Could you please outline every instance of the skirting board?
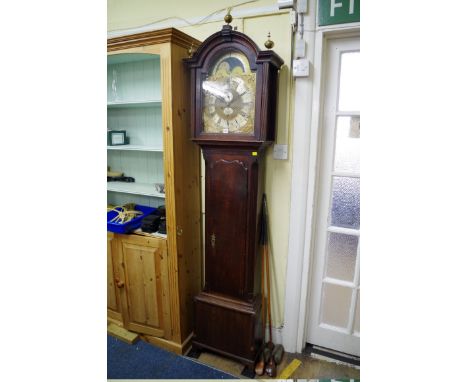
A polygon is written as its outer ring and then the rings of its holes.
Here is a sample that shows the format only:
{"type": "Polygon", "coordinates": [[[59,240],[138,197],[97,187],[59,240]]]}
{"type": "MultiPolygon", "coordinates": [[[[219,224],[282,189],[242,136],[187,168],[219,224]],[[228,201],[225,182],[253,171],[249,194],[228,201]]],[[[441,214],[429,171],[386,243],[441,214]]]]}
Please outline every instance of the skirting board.
{"type": "MultiPolygon", "coordinates": [[[[272,335],[274,344],[283,344],[282,329],[282,327],[278,328],[272,327],[272,335]]],[[[269,336],[268,327],[266,328],[267,336],[269,336]]]]}
{"type": "Polygon", "coordinates": [[[190,349],[192,337],[193,337],[193,333],[192,332],[185,340],[182,344],[180,344],[161,338],[143,334],[141,336],[145,341],[173,352],[180,355],[184,354],[190,349]]]}

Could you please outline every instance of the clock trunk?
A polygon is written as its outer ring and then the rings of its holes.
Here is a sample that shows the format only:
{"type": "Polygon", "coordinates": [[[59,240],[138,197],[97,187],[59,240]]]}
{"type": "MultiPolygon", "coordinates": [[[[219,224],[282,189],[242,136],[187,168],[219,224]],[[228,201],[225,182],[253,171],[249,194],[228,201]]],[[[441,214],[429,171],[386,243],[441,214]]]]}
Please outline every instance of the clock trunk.
{"type": "Polygon", "coordinates": [[[216,349],[248,365],[253,366],[263,338],[261,330],[261,297],[259,293],[260,252],[259,243],[261,200],[263,192],[263,151],[257,151],[257,147],[230,148],[215,146],[206,146],[202,148],[205,161],[205,284],[204,291],[195,298],[196,324],[194,345],[212,350],[216,349]]]}

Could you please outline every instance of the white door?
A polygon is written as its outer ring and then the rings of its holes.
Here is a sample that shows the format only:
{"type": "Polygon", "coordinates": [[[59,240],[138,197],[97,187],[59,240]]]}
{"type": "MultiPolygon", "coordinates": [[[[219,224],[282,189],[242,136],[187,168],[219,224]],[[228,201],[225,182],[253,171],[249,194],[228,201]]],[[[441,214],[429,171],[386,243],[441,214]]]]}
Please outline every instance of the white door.
{"type": "Polygon", "coordinates": [[[353,355],[359,356],[359,308],[360,298],[359,275],[360,200],[360,156],[359,152],[360,138],[360,87],[360,67],[359,38],[328,39],[326,58],[321,151],[318,190],[318,211],[316,225],[313,262],[307,336],[306,342],[353,355]]]}

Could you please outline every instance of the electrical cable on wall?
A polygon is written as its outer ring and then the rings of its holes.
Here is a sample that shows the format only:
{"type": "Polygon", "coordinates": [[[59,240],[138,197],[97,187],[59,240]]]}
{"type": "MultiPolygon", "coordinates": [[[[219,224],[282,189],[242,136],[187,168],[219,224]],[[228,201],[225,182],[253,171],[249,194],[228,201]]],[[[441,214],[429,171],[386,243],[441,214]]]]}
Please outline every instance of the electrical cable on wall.
{"type": "MultiPolygon", "coordinates": [[[[202,24],[206,22],[206,20],[219,13],[226,11],[229,13],[231,12],[231,9],[247,4],[260,1],[258,0],[247,0],[249,1],[244,1],[240,3],[221,8],[215,11],[204,17],[198,21],[193,23],[184,18],[177,16],[173,16],[167,17],[142,25],[136,28],[143,28],[153,26],[156,24],[171,20],[179,20],[185,22],[189,26],[194,26],[202,24]]],[[[113,32],[119,31],[118,29],[113,32]]]]}

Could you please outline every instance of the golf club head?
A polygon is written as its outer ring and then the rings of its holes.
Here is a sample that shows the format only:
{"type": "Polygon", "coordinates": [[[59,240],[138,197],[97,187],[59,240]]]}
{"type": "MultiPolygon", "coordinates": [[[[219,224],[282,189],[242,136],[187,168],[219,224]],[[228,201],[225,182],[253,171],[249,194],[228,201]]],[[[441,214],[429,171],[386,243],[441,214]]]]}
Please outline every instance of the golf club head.
{"type": "Polygon", "coordinates": [[[274,362],[273,357],[270,357],[270,359],[268,363],[265,368],[265,370],[266,374],[272,378],[275,378],[276,376],[276,366],[274,362]]]}
{"type": "Polygon", "coordinates": [[[284,348],[280,343],[279,345],[275,345],[274,350],[273,348],[272,356],[276,365],[279,365],[281,362],[283,358],[284,352],[284,348]]]}
{"type": "Polygon", "coordinates": [[[262,357],[261,357],[260,361],[255,365],[255,371],[256,375],[260,376],[264,374],[265,368],[265,363],[262,357]]]}

